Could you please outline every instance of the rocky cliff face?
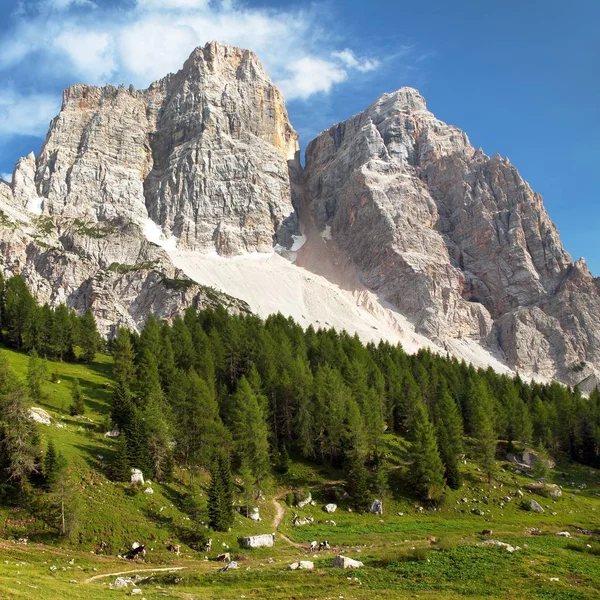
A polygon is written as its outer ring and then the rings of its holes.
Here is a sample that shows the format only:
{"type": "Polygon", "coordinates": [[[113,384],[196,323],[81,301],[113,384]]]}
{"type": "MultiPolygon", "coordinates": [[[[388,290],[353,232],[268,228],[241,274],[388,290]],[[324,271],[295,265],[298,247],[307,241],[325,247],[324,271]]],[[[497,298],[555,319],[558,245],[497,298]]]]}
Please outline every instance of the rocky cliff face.
{"type": "Polygon", "coordinates": [[[23,205],[32,197],[44,198],[39,209],[45,214],[95,221],[127,220],[144,224],[148,218],[161,229],[165,238],[176,237],[180,246],[228,255],[249,251],[270,251],[275,233],[292,211],[287,162],[297,160],[297,135],[289,123],[283,100],[253,53],[215,43],[195,50],[177,74],[168,76],[140,92],[130,88],[76,86],[65,90],[61,112],[51,124],[47,139],[37,161],[26,159],[17,164],[15,194],[23,205]]]}
{"type": "MultiPolygon", "coordinates": [[[[600,285],[581,260],[573,264],[541,202],[508,160],[473,149],[465,133],[436,119],[416,90],[407,87],[383,96],[361,113],[327,130],[308,146],[305,170],[300,169],[297,136],[289,122],[283,100],[253,53],[215,43],[196,49],[181,70],[140,91],[130,88],[75,86],[65,91],[61,113],[53,120],[40,156],[27,156],[17,163],[10,186],[0,181],[0,259],[5,273],[22,272],[41,301],[65,302],[79,310],[92,306],[106,334],[119,324],[139,328],[149,311],[167,319],[187,307],[223,302],[235,310],[249,310],[246,304],[197,285],[180,271],[198,254],[228,257],[278,249],[304,267],[347,289],[357,298],[370,298],[364,309],[376,320],[385,313],[387,331],[396,331],[398,320],[389,316],[397,309],[411,321],[415,336],[425,335],[442,350],[463,347],[487,349],[512,369],[574,382],[600,374],[600,285]]],[[[268,306],[279,286],[292,285],[289,270],[273,269],[268,306]]],[[[245,295],[235,279],[227,282],[232,296],[245,295]]],[[[318,302],[309,303],[301,292],[310,315],[320,315],[318,302]]],[[[378,330],[365,320],[363,330],[378,330]]],[[[198,269],[189,269],[198,282],[198,269]]]]}
{"type": "Polygon", "coordinates": [[[600,298],[584,261],[574,263],[562,247],[557,231],[545,210],[540,196],[534,193],[508,160],[495,156],[491,158],[471,146],[465,134],[433,117],[417,90],[404,88],[383,96],[362,113],[326,131],[309,145],[302,185],[305,202],[317,227],[358,269],[363,283],[412,319],[420,331],[435,340],[470,337],[501,354],[510,365],[529,373],[572,379],[569,367],[578,363],[600,366],[600,298]]]}

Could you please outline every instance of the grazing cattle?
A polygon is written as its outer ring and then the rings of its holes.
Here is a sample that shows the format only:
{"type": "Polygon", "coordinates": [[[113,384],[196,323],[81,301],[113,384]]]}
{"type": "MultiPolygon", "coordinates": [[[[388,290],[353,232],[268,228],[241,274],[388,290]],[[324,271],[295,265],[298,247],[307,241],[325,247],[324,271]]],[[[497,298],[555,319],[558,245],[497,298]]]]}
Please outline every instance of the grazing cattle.
{"type": "Polygon", "coordinates": [[[330,549],[330,546],[327,540],[320,542],[318,548],[319,551],[328,550],[330,549]]]}
{"type": "Polygon", "coordinates": [[[429,542],[430,544],[434,544],[437,540],[437,538],[432,536],[429,536],[425,538],[425,541],[429,542]]]}
{"type": "Polygon", "coordinates": [[[488,536],[489,536],[493,535],[493,531],[490,529],[484,529],[481,533],[481,535],[488,536]]]}
{"type": "Polygon", "coordinates": [[[176,544],[169,544],[167,548],[169,551],[169,552],[173,553],[177,555],[180,555],[180,545],[176,544]]]}
{"type": "Polygon", "coordinates": [[[317,541],[312,541],[310,544],[310,551],[316,551],[319,545],[317,541]]]}
{"type": "Polygon", "coordinates": [[[204,546],[206,551],[210,551],[212,547],[212,539],[208,539],[205,543],[205,545],[204,546]]]}
{"type": "Polygon", "coordinates": [[[124,558],[130,560],[144,560],[146,553],[145,549],[145,545],[140,545],[134,548],[133,548],[121,556],[124,558]]]}
{"type": "Polygon", "coordinates": [[[231,562],[230,553],[225,553],[218,555],[216,559],[219,562],[227,562],[227,563],[231,562]]]}

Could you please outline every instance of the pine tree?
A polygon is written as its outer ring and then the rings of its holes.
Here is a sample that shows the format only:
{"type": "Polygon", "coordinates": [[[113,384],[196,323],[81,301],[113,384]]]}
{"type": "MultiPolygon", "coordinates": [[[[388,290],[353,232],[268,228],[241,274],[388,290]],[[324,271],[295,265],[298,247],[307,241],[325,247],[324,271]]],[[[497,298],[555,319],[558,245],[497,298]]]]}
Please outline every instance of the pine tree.
{"type": "Polygon", "coordinates": [[[363,459],[358,454],[353,452],[349,456],[346,469],[347,489],[353,508],[359,512],[363,512],[369,509],[370,496],[368,484],[368,474],[363,459]]]}
{"type": "Polygon", "coordinates": [[[0,462],[5,471],[3,480],[15,484],[22,493],[27,485],[29,476],[36,471],[37,439],[33,422],[30,418],[24,389],[8,362],[5,354],[0,354],[0,462]]]}
{"type": "Polygon", "coordinates": [[[476,460],[478,461],[488,478],[488,483],[491,483],[495,467],[495,456],[497,443],[497,439],[493,425],[493,419],[491,403],[486,385],[481,383],[476,389],[476,397],[472,407],[472,422],[473,430],[472,435],[475,441],[476,460]]]}
{"type": "Polygon", "coordinates": [[[36,403],[43,401],[45,397],[42,387],[42,385],[47,376],[47,368],[46,364],[38,355],[34,348],[30,353],[28,362],[27,383],[30,398],[36,403]]]}
{"type": "Polygon", "coordinates": [[[43,471],[46,487],[50,488],[55,485],[60,475],[60,472],[64,465],[63,464],[64,460],[61,455],[57,452],[53,440],[49,440],[43,463],[43,471]]]}
{"type": "Polygon", "coordinates": [[[96,323],[91,310],[88,308],[80,319],[79,334],[79,344],[82,350],[82,359],[89,364],[93,361],[100,347],[100,336],[97,330],[96,323]]]}
{"type": "Polygon", "coordinates": [[[268,434],[268,429],[264,413],[255,394],[246,378],[242,376],[238,383],[238,387],[234,396],[234,408],[233,431],[236,450],[241,462],[246,461],[253,473],[255,485],[257,490],[264,492],[270,477],[270,464],[268,434]]]}
{"type": "Polygon", "coordinates": [[[114,389],[112,397],[111,416],[112,423],[118,426],[119,430],[125,432],[133,419],[134,405],[132,396],[127,386],[123,382],[118,382],[114,389]]]}
{"type": "Polygon", "coordinates": [[[7,281],[5,289],[5,306],[3,323],[6,330],[6,336],[9,343],[16,348],[19,349],[26,344],[27,332],[32,326],[35,318],[36,308],[35,300],[29,291],[21,275],[15,275],[7,281]]]}
{"type": "Polygon", "coordinates": [[[233,525],[233,484],[229,460],[223,453],[219,452],[216,457],[213,465],[211,469],[211,478],[208,490],[208,504],[209,524],[215,531],[226,531],[233,525]]]}
{"type": "Polygon", "coordinates": [[[129,458],[128,448],[126,434],[121,433],[117,441],[116,454],[112,467],[112,476],[116,481],[129,482],[131,473],[131,466],[129,458]]]}
{"type": "Polygon", "coordinates": [[[113,365],[112,369],[113,377],[117,382],[129,387],[135,382],[135,367],[134,360],[135,356],[133,346],[131,342],[131,336],[128,330],[124,328],[119,328],[113,342],[113,348],[112,352],[113,358],[113,365]]]}
{"type": "Polygon", "coordinates": [[[444,476],[444,467],[439,452],[434,427],[429,418],[428,412],[423,402],[416,404],[413,426],[414,436],[412,451],[413,462],[411,468],[412,479],[417,493],[423,500],[438,501],[443,497],[445,487],[444,476]]]}
{"type": "Polygon", "coordinates": [[[74,359],[74,334],[73,321],[69,311],[65,304],[60,304],[54,312],[52,323],[52,338],[50,341],[50,346],[52,349],[52,354],[61,361],[65,360],[69,361],[74,359]]]}
{"type": "Polygon", "coordinates": [[[72,402],[69,409],[71,416],[82,416],[85,412],[85,407],[83,395],[78,379],[73,379],[71,390],[71,394],[72,402]]]}
{"type": "Polygon", "coordinates": [[[459,457],[463,449],[462,439],[463,435],[462,422],[457,406],[444,383],[440,383],[435,399],[434,414],[439,452],[444,466],[444,473],[448,486],[453,489],[458,489],[462,484],[462,477],[459,466],[459,457]]]}

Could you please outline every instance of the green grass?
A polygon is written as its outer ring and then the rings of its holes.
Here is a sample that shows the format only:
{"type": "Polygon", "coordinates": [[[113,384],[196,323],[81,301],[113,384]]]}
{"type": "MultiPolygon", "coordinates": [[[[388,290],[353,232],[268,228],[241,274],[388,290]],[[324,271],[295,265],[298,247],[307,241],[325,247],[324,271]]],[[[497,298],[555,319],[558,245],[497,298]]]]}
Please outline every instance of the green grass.
{"type": "MultiPolygon", "coordinates": [[[[70,541],[60,538],[27,510],[0,506],[0,598],[37,600],[84,597],[88,600],[121,597],[128,592],[107,589],[114,576],[85,583],[92,576],[132,570],[184,567],[180,572],[147,574],[139,584],[145,598],[257,598],[276,599],[303,598],[386,599],[409,598],[529,598],[575,599],[600,598],[600,538],[578,532],[578,528],[600,533],[600,472],[573,464],[559,464],[549,479],[563,487],[563,497],[553,500],[526,490],[531,480],[515,473],[507,463],[500,463],[494,486],[489,487],[473,461],[464,464],[465,486],[449,494],[439,510],[420,510],[407,482],[408,443],[390,435],[383,440],[394,494],[384,502],[384,516],[351,513],[341,493],[342,473],[303,461],[293,460],[288,474],[279,477],[270,496],[258,504],[263,521],[256,523],[236,514],[232,532],[217,533],[206,530],[206,476],[198,478],[192,499],[186,473],[178,470],[171,484],[150,483],[154,494],[133,493],[129,485],[110,481],[108,468],[116,443],[103,435],[109,425],[111,358],[101,354],[91,366],[49,362],[48,373],[57,372],[60,383],[45,382],[45,400],[39,404],[53,416],[53,426],[37,425],[43,449],[50,438],[68,459],[80,507],[76,533],[70,541]],[[239,536],[273,531],[274,495],[283,498],[292,490],[309,490],[317,504],[300,509],[288,506],[273,549],[241,550],[239,536]],[[238,571],[220,572],[220,565],[192,547],[205,535],[213,539],[212,559],[222,550],[245,556],[238,571]],[[70,384],[77,377],[85,394],[85,419],[69,417],[70,384]],[[520,488],[527,498],[535,498],[546,510],[544,515],[523,511],[517,498],[501,506],[502,498],[520,488]],[[365,567],[353,573],[333,569],[330,562],[336,551],[365,562],[365,567]],[[116,557],[135,541],[144,542],[149,550],[145,563],[135,564],[116,557]],[[491,538],[521,547],[513,555],[502,549],[483,545],[482,529],[493,529],[491,538]],[[305,547],[313,540],[329,540],[333,550],[308,556],[304,548],[292,545],[282,535],[305,547]],[[314,560],[315,571],[289,572],[289,563],[303,559],[314,560]],[[294,513],[315,518],[314,524],[296,527],[291,523],[294,513]],[[182,544],[182,556],[176,557],[166,550],[169,541],[182,544]],[[323,512],[322,505],[334,500],[339,506],[332,516],[323,512]],[[556,531],[571,531],[572,540],[555,536],[556,531]],[[108,545],[107,554],[96,554],[102,542],[108,545]],[[17,544],[17,538],[29,537],[28,545],[17,544]],[[484,516],[474,515],[473,507],[486,511],[484,516]],[[540,536],[527,533],[532,528],[540,528],[540,536]]],[[[29,357],[3,348],[15,370],[24,378],[29,357]]]]}

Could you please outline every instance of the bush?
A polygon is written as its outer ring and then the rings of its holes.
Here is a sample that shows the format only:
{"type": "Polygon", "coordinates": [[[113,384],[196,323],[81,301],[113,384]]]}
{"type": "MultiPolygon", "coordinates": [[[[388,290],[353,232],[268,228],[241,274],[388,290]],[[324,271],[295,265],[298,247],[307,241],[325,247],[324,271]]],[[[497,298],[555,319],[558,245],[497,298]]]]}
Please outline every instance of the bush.
{"type": "Polygon", "coordinates": [[[290,507],[293,507],[295,502],[295,495],[293,492],[289,492],[286,497],[286,501],[285,499],[286,504],[290,507]]]}

